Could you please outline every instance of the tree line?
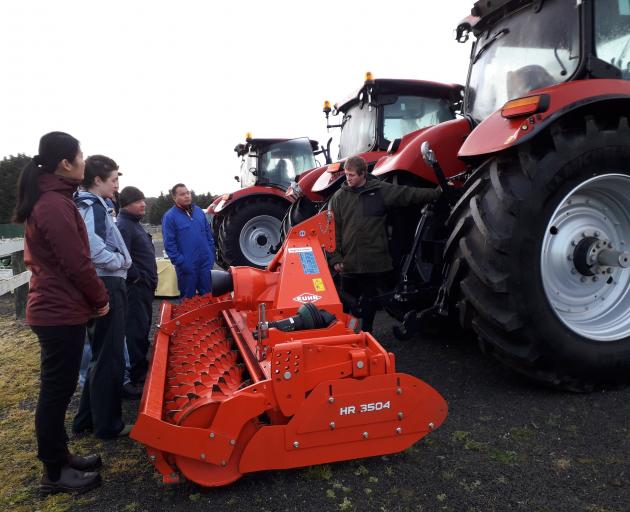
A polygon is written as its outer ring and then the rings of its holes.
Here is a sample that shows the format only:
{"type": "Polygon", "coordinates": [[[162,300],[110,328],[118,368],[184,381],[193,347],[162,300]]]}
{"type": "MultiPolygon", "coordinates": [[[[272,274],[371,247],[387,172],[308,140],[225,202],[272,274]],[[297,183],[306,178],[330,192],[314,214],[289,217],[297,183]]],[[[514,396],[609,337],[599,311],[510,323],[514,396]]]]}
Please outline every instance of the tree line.
{"type": "MultiPolygon", "coordinates": [[[[0,224],[7,224],[11,222],[16,199],[17,180],[22,169],[30,162],[31,158],[24,154],[19,154],[15,156],[4,157],[0,162],[0,190],[2,193],[0,196],[0,224]]],[[[163,214],[174,204],[169,192],[160,192],[159,197],[147,197],[146,200],[147,207],[144,222],[154,225],[160,225],[163,214]]],[[[215,197],[210,192],[198,194],[191,190],[194,203],[204,209],[211,204],[215,197]]]]}

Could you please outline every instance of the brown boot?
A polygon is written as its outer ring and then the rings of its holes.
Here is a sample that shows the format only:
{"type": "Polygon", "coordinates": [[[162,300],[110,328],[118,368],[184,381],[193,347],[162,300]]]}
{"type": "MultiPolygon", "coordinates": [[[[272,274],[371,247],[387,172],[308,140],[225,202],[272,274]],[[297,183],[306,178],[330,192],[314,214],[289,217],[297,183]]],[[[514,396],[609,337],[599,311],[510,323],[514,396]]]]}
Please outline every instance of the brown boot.
{"type": "Polygon", "coordinates": [[[97,487],[101,484],[101,475],[95,472],[85,472],[74,469],[69,466],[65,466],[61,471],[60,478],[55,481],[50,480],[47,474],[42,477],[40,485],[40,492],[45,495],[64,492],[81,494],[97,487]]]}

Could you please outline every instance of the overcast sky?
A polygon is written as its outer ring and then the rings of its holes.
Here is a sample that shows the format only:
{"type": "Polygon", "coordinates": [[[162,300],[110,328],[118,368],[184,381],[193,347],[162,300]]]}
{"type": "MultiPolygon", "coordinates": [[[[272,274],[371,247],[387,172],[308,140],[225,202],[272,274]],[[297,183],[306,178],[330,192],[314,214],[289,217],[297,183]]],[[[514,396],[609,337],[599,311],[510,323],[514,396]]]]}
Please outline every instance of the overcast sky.
{"type": "Polygon", "coordinates": [[[226,193],[239,186],[233,178],[240,166],[233,149],[249,131],[258,137],[310,137],[325,142],[327,137],[322,109],[323,100],[341,101],[359,88],[368,69],[377,78],[407,78],[464,83],[470,44],[456,44],[453,31],[459,21],[470,12],[472,0],[425,1],[265,1],[215,2],[198,0],[160,1],[137,1],[3,0],[0,4],[0,52],[3,72],[0,81],[0,157],[19,153],[36,154],[39,137],[52,130],[68,131],[81,141],[85,155],[100,153],[115,158],[124,174],[120,184],[138,186],[148,195],[155,195],[182,180],[197,192],[226,193]]]}

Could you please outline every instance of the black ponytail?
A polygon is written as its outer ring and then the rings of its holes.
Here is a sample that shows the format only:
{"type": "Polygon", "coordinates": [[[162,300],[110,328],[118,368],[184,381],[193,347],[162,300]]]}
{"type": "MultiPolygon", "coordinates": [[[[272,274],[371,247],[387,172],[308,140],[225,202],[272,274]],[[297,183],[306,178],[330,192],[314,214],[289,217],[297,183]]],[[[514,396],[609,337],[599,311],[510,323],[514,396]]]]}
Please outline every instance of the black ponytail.
{"type": "Polygon", "coordinates": [[[67,133],[61,132],[52,132],[41,137],[39,145],[39,154],[34,157],[21,172],[18,182],[15,212],[13,218],[13,222],[22,223],[26,221],[40,196],[39,177],[42,173],[54,173],[62,160],[74,161],[80,150],[79,141],[67,133]]]}

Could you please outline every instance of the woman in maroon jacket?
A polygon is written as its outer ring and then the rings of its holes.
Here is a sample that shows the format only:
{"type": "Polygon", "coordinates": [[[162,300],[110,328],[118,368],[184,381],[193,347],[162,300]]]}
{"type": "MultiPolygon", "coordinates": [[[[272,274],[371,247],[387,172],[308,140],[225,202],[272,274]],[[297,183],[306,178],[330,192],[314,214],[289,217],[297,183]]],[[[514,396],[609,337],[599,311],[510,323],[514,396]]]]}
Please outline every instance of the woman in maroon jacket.
{"type": "Polygon", "coordinates": [[[25,224],[24,259],[32,273],[27,304],[27,321],[39,339],[41,351],[41,383],[35,418],[39,460],[43,462],[45,470],[40,486],[43,493],[70,492],[84,492],[100,484],[100,475],[95,471],[101,464],[100,456],[92,455],[85,457],[71,454],[68,450],[64,421],[67,408],[77,383],[87,320],[92,317],[105,315],[109,309],[107,293],[92,264],[85,225],[71,197],[83,178],[85,165],[78,141],[67,133],[51,132],[40,139],[39,152],[22,172],[18,181],[17,202],[14,220],[25,224]]]}

